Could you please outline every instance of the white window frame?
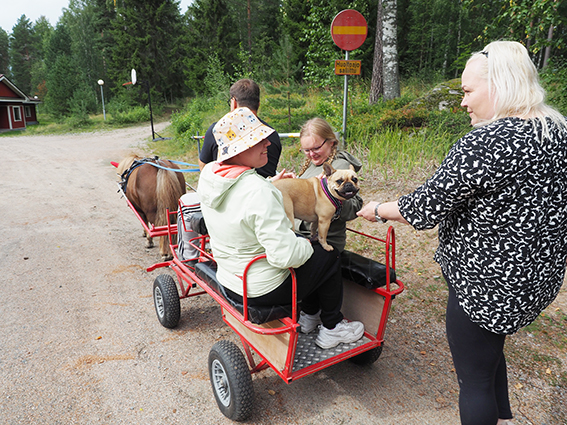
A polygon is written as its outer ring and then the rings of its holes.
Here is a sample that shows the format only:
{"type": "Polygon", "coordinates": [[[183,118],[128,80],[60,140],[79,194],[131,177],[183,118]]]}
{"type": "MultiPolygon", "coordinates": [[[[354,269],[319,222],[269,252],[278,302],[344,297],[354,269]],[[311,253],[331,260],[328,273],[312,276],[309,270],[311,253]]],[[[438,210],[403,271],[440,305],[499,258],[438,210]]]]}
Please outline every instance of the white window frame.
{"type": "Polygon", "coordinates": [[[22,114],[21,107],[19,106],[12,106],[13,110],[14,122],[21,122],[22,120],[22,114]],[[17,109],[17,114],[16,112],[17,109]]]}
{"type": "Polygon", "coordinates": [[[27,118],[31,118],[31,107],[29,105],[25,105],[24,107],[25,117],[27,118]]]}

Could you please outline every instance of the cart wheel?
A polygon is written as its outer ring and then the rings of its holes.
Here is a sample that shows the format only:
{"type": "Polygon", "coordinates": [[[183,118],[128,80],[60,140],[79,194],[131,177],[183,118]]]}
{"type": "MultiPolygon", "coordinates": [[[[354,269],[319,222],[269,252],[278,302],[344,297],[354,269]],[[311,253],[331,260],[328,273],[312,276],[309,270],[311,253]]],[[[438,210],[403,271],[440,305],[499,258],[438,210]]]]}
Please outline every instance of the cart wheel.
{"type": "Polygon", "coordinates": [[[251,375],[247,362],[242,353],[235,344],[229,341],[223,340],[214,344],[209,354],[208,364],[209,368],[209,374],[212,387],[217,404],[222,413],[228,418],[235,421],[241,421],[247,418],[251,412],[254,396],[251,375]]]}
{"type": "Polygon", "coordinates": [[[179,322],[180,316],[180,304],[179,297],[175,281],[170,275],[162,274],[163,275],[158,275],[154,282],[153,289],[153,296],[155,309],[159,320],[162,325],[167,328],[175,328],[179,322]]]}
{"type": "Polygon", "coordinates": [[[382,346],[379,346],[364,352],[360,354],[349,359],[349,360],[358,365],[368,365],[372,364],[377,361],[380,356],[382,352],[382,346]]]}

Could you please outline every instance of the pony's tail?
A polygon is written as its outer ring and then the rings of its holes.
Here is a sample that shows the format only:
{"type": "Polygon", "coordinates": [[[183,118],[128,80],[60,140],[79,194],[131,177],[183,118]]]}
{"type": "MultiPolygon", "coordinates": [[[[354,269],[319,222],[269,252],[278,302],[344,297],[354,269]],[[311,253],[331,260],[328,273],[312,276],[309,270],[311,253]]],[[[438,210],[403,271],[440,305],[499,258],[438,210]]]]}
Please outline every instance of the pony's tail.
{"type": "MultiPolygon", "coordinates": [[[[155,226],[166,226],[168,218],[166,209],[172,212],[177,210],[178,202],[179,199],[185,192],[181,189],[175,172],[162,169],[158,169],[156,180],[156,197],[157,203],[156,221],[155,226]]],[[[175,223],[175,217],[171,216],[170,221],[171,223],[175,223]]]]}
{"type": "Polygon", "coordinates": [[[178,200],[184,193],[180,193],[178,179],[173,171],[158,169],[156,180],[156,197],[157,201],[156,226],[162,226],[167,224],[167,216],[166,207],[171,211],[177,210],[178,200]]]}

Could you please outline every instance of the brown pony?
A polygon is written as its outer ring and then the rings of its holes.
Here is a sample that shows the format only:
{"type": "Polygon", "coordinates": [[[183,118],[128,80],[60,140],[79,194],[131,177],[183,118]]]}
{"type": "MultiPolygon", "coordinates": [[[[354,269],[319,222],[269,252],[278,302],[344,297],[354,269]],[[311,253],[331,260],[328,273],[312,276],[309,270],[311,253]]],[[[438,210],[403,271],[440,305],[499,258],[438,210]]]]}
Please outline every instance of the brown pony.
{"type": "MultiPolygon", "coordinates": [[[[167,225],[167,210],[177,211],[178,200],[186,191],[185,180],[181,172],[176,172],[158,168],[148,163],[143,163],[132,170],[128,176],[124,191],[127,198],[148,226],[152,223],[155,227],[167,225]]],[[[131,167],[134,161],[144,159],[136,155],[129,155],[118,164],[117,171],[121,177],[131,167]]],[[[173,254],[169,251],[168,236],[161,236],[160,241],[160,255],[164,261],[171,259],[173,254]]],[[[151,159],[150,161],[167,168],[178,169],[177,165],[165,159],[151,159]]],[[[152,237],[144,230],[144,235],[147,239],[146,247],[150,248],[154,246],[152,237]]],[[[176,223],[175,217],[170,217],[171,223],[176,223]]]]}

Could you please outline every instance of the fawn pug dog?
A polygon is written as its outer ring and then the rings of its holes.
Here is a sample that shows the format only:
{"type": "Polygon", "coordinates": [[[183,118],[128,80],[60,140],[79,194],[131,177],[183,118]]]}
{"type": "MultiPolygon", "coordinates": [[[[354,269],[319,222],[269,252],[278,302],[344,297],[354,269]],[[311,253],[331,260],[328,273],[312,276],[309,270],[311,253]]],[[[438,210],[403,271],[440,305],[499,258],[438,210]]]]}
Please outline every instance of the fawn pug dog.
{"type": "Polygon", "coordinates": [[[306,179],[292,178],[276,180],[272,183],[282,192],[285,211],[294,228],[294,217],[311,223],[311,239],[318,233],[318,239],[323,248],[328,251],[334,250],[332,246],[328,244],[326,240],[330,224],[335,215],[340,215],[340,209],[343,201],[354,197],[359,191],[357,174],[352,166],[347,170],[335,170],[327,163],[323,163],[324,176],[321,180],[317,177],[306,179]]]}

